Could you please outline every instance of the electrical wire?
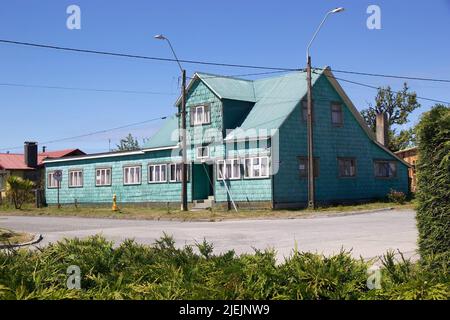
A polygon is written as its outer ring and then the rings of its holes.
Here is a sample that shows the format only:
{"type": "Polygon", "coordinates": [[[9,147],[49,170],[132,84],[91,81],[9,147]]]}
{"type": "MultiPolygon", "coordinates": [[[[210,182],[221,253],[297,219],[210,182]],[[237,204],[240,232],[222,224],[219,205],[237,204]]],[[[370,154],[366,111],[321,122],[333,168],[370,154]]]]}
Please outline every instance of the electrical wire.
{"type": "MultiPolygon", "coordinates": [[[[105,51],[91,50],[74,48],[43,44],[27,42],[16,41],[4,39],[0,39],[0,43],[18,45],[66,51],[115,56],[121,57],[141,59],[172,62],[177,62],[177,59],[137,55],[105,51]]],[[[235,64],[190,60],[179,60],[179,62],[191,64],[209,65],[227,67],[258,69],[272,70],[289,71],[298,71],[303,69],[295,68],[277,67],[235,64]]],[[[450,83],[450,79],[441,79],[398,75],[372,73],[344,70],[333,69],[333,72],[376,77],[403,79],[409,80],[428,81],[450,83]]],[[[323,68],[316,68],[316,70],[323,70],[323,68]]]]}
{"type": "MultiPolygon", "coordinates": [[[[101,130],[84,134],[80,135],[62,138],[41,142],[38,143],[44,145],[71,140],[83,138],[92,136],[122,129],[136,126],[152,122],[159,120],[163,120],[167,118],[169,116],[162,116],[164,117],[160,117],[147,120],[139,122],[129,124],[121,126],[108,129],[101,130]]],[[[0,151],[13,150],[23,148],[23,146],[18,146],[16,147],[4,148],[0,148],[0,151]]]]}
{"type": "MultiPolygon", "coordinates": [[[[379,90],[380,87],[375,86],[359,82],[341,78],[329,75],[325,75],[328,77],[331,77],[337,80],[365,87],[377,90],[379,90]]],[[[419,99],[433,102],[438,103],[446,104],[450,105],[450,102],[446,101],[429,98],[426,97],[416,96],[417,99],[419,99]]],[[[393,93],[399,93],[401,92],[397,91],[392,90],[393,93]]],[[[313,72],[313,73],[318,74],[320,74],[314,71],[313,72]]]]}
{"type": "MultiPolygon", "coordinates": [[[[353,71],[343,70],[333,69],[331,70],[335,73],[344,73],[349,74],[360,75],[376,77],[392,78],[399,79],[412,80],[437,82],[450,83],[450,79],[443,79],[429,78],[417,77],[409,76],[395,75],[385,74],[369,73],[353,71]]],[[[319,68],[315,67],[312,69],[319,70],[324,70],[324,68],[319,68]]]]}
{"type": "Polygon", "coordinates": [[[161,92],[143,91],[131,90],[109,89],[86,88],[76,87],[54,86],[41,85],[37,85],[17,83],[8,83],[0,83],[0,86],[14,87],[37,88],[47,89],[68,90],[78,91],[101,92],[114,93],[137,94],[161,95],[176,95],[176,93],[161,92]]]}
{"type": "MultiPolygon", "coordinates": [[[[138,55],[105,51],[90,50],[50,45],[26,42],[15,41],[3,39],[0,39],[0,43],[17,45],[33,47],[65,51],[69,51],[73,52],[95,54],[120,57],[150,60],[172,62],[177,62],[177,60],[172,58],[153,57],[149,56],[138,55]]],[[[179,62],[190,64],[206,65],[227,67],[244,68],[252,69],[275,70],[294,71],[299,70],[292,68],[273,67],[265,66],[247,65],[239,64],[233,64],[213,62],[202,61],[188,60],[179,60],[179,62]]]]}

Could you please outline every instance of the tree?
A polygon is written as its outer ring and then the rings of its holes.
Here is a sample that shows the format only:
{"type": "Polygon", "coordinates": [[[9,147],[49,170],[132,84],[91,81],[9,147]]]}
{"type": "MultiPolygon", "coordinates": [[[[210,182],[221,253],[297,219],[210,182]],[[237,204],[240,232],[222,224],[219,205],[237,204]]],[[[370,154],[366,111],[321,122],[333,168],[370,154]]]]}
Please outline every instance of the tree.
{"type": "Polygon", "coordinates": [[[416,137],[415,128],[411,128],[406,130],[401,130],[397,135],[395,129],[389,131],[389,146],[392,151],[396,151],[416,146],[417,142],[416,141],[416,137]]]}
{"type": "Polygon", "coordinates": [[[9,176],[7,180],[7,185],[6,189],[7,195],[13,203],[16,209],[21,209],[22,205],[28,200],[31,194],[32,188],[34,187],[34,183],[29,180],[23,179],[19,177],[15,176],[9,176]]]}
{"type": "Polygon", "coordinates": [[[388,148],[393,151],[397,151],[401,149],[405,146],[410,146],[414,144],[414,130],[402,130],[397,134],[396,129],[392,126],[405,124],[409,121],[408,118],[412,111],[413,111],[421,106],[417,101],[417,96],[415,92],[410,92],[408,85],[405,82],[403,88],[400,92],[393,92],[390,86],[384,87],[380,87],[375,98],[375,106],[369,105],[369,107],[361,111],[361,114],[370,128],[374,131],[376,130],[376,113],[383,112],[387,114],[389,129],[389,137],[390,139],[388,148]]]}
{"type": "Polygon", "coordinates": [[[120,144],[115,146],[117,146],[116,152],[117,151],[129,151],[138,150],[140,147],[137,139],[132,136],[131,133],[129,135],[124,138],[120,140],[120,144]]]}
{"type": "Polygon", "coordinates": [[[450,147],[450,107],[442,105],[436,105],[431,111],[424,113],[417,127],[418,146],[419,154],[417,165],[417,169],[418,189],[417,193],[418,205],[416,218],[419,234],[419,250],[422,258],[428,255],[441,256],[448,265],[450,258],[450,147]]]}

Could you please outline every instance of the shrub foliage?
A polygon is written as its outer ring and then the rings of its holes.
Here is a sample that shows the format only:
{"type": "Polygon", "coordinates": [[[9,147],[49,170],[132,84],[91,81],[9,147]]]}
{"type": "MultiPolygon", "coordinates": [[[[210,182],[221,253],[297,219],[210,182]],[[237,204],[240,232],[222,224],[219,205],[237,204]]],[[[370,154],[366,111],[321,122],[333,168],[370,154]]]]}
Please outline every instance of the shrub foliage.
{"type": "Polygon", "coordinates": [[[16,209],[20,209],[25,202],[30,199],[31,192],[34,186],[34,184],[32,181],[15,176],[9,176],[6,182],[7,182],[6,187],[7,195],[11,201],[14,205],[16,209]]]}
{"type": "Polygon", "coordinates": [[[418,189],[417,196],[418,202],[417,221],[419,233],[419,249],[422,257],[429,255],[438,255],[450,263],[450,108],[442,105],[437,105],[430,111],[423,115],[417,128],[417,132],[419,151],[418,168],[417,166],[418,189]]]}
{"type": "Polygon", "coordinates": [[[0,252],[0,299],[211,299],[420,299],[450,299],[449,274],[443,265],[430,272],[408,261],[394,265],[392,255],[387,258],[382,273],[382,289],[369,290],[366,284],[368,263],[351,257],[350,253],[343,251],[331,257],[294,251],[292,255],[279,265],[276,261],[275,252],[270,250],[256,251],[252,254],[237,255],[232,251],[217,255],[213,254],[213,246],[206,242],[178,248],[171,237],[165,236],[151,246],[141,245],[129,240],[116,247],[102,237],[96,236],[85,240],[73,239],[52,244],[40,250],[23,250],[11,252],[0,252]],[[67,268],[74,265],[79,266],[81,271],[81,289],[67,289],[67,268]]]}

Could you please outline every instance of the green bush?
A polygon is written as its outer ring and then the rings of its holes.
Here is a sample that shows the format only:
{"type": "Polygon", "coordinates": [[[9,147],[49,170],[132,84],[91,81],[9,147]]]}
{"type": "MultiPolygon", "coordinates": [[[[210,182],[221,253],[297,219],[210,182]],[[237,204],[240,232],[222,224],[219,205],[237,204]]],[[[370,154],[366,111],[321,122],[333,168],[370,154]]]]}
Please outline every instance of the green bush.
{"type": "Polygon", "coordinates": [[[417,222],[419,234],[419,248],[422,258],[429,255],[438,256],[450,263],[450,108],[442,105],[437,105],[430,111],[423,115],[417,127],[417,134],[419,151],[419,155],[417,169],[418,188],[417,195],[418,204],[417,217],[417,222]]]}
{"type": "Polygon", "coordinates": [[[404,204],[406,200],[406,196],[405,193],[391,189],[391,190],[387,196],[388,200],[394,203],[400,204],[404,204]]]}
{"type": "Polygon", "coordinates": [[[233,250],[216,256],[213,252],[213,246],[205,241],[195,246],[176,247],[172,238],[166,235],[151,246],[137,244],[133,241],[127,240],[117,247],[98,235],[84,240],[75,239],[61,241],[39,250],[23,250],[10,252],[0,251],[0,299],[194,299],[331,299],[450,299],[450,276],[446,265],[432,260],[427,264],[416,264],[406,260],[395,263],[393,254],[387,254],[382,269],[382,289],[368,290],[367,281],[369,263],[351,257],[350,253],[343,251],[330,257],[309,253],[300,253],[296,250],[282,264],[277,264],[274,251],[268,250],[237,256],[233,250]],[[67,289],[67,268],[73,265],[79,266],[81,271],[81,290],[67,289]]]}
{"type": "Polygon", "coordinates": [[[9,176],[6,182],[6,192],[7,196],[11,201],[14,205],[16,209],[20,209],[25,202],[30,200],[31,191],[34,186],[34,182],[15,176],[9,176]]]}

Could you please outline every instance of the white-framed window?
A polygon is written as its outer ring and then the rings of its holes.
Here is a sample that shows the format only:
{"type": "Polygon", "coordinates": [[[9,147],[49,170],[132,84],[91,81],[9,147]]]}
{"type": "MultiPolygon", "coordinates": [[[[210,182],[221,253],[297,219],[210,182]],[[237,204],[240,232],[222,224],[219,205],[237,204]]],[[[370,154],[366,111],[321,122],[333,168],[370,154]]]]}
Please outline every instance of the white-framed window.
{"type": "Polygon", "coordinates": [[[269,177],[269,159],[266,155],[262,157],[258,157],[246,158],[245,161],[244,173],[245,173],[244,177],[247,178],[265,178],[269,177]]]}
{"type": "MultiPolygon", "coordinates": [[[[169,181],[172,182],[181,182],[182,180],[182,163],[171,163],[169,166],[169,181]]],[[[186,171],[187,181],[189,181],[189,165],[187,165],[186,167],[187,173],[186,171]]]]}
{"type": "Polygon", "coordinates": [[[338,161],[339,173],[339,177],[355,177],[356,175],[356,160],[353,158],[339,158],[338,161]]]}
{"type": "Polygon", "coordinates": [[[217,179],[219,180],[226,179],[228,180],[239,179],[241,178],[240,165],[240,160],[238,159],[228,159],[224,160],[218,160],[217,163],[217,179]]]}
{"type": "Polygon", "coordinates": [[[331,106],[331,121],[333,125],[337,126],[341,126],[343,123],[343,118],[342,105],[339,103],[332,103],[331,106]]]}
{"type": "Polygon", "coordinates": [[[111,186],[112,182],[111,175],[112,177],[112,169],[110,168],[97,168],[96,171],[96,186],[111,186]]]}
{"type": "Polygon", "coordinates": [[[69,187],[74,188],[84,187],[83,186],[83,171],[81,170],[70,170],[69,173],[69,187]]]}
{"type": "Polygon", "coordinates": [[[204,159],[209,157],[209,146],[203,146],[201,147],[197,147],[196,151],[197,159],[204,159]]]}
{"type": "Polygon", "coordinates": [[[123,168],[123,181],[124,185],[134,185],[141,184],[141,166],[127,166],[123,168]]]}
{"type": "Polygon", "coordinates": [[[55,178],[54,176],[54,172],[48,172],[47,177],[47,186],[49,189],[52,188],[58,188],[58,182],[55,178]]]}
{"type": "Polygon", "coordinates": [[[152,164],[148,166],[148,182],[151,183],[166,182],[167,180],[167,165],[165,164],[152,164]]]}
{"type": "Polygon", "coordinates": [[[195,106],[191,107],[190,119],[192,127],[193,126],[198,125],[207,124],[211,122],[210,110],[210,106],[208,105],[198,105],[200,106],[195,106]]]}
{"type": "Polygon", "coordinates": [[[374,171],[375,177],[380,178],[391,178],[396,177],[397,170],[397,166],[395,161],[391,161],[375,160],[374,163],[374,171]]]}

